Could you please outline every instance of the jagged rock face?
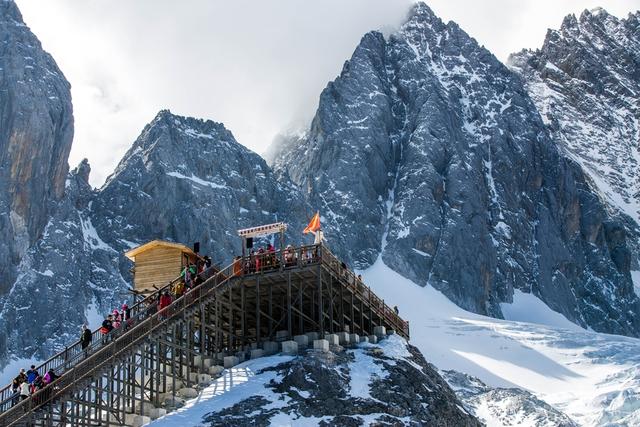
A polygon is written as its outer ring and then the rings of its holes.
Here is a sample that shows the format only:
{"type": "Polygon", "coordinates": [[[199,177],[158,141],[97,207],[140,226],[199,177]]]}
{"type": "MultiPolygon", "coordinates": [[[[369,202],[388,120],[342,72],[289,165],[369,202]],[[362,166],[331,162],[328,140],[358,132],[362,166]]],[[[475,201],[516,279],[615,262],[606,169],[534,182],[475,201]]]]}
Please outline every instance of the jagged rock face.
{"type": "Polygon", "coordinates": [[[478,379],[456,371],[443,371],[442,375],[468,409],[487,425],[517,426],[522,425],[534,425],[540,427],[574,427],[578,425],[568,416],[525,390],[517,388],[491,388],[478,379]]]}
{"type": "Polygon", "coordinates": [[[383,246],[382,257],[386,264],[420,284],[432,284],[465,309],[500,317],[499,301],[510,301],[514,287],[539,295],[549,306],[577,322],[600,331],[637,335],[640,331],[639,302],[634,293],[629,273],[629,254],[623,225],[609,217],[597,195],[590,191],[580,167],[560,155],[520,79],[453,23],[443,24],[425,4],[415,5],[406,23],[387,39],[377,32],[366,34],[338,78],[323,91],[318,109],[305,141],[280,153],[273,167],[289,175],[307,194],[311,203],[322,210],[330,246],[358,268],[373,263],[383,246]]]}
{"type": "Polygon", "coordinates": [[[54,213],[47,224],[41,238],[25,255],[18,269],[18,277],[12,288],[11,293],[4,298],[0,316],[0,358],[4,359],[8,355],[44,360],[48,356],[78,339],[81,325],[85,320],[86,310],[95,311],[96,301],[103,301],[109,310],[108,301],[118,300],[118,293],[125,283],[118,283],[119,273],[117,267],[119,254],[114,252],[104,259],[97,260],[99,255],[93,253],[91,236],[87,234],[88,226],[87,207],[93,194],[88,181],[89,166],[85,161],[68,175],[64,197],[57,205],[54,213]],[[108,279],[100,282],[97,277],[108,279]]]}
{"type": "Polygon", "coordinates": [[[618,19],[600,8],[584,12],[577,18],[573,15],[566,16],[559,30],[549,30],[541,49],[534,51],[526,50],[510,56],[508,63],[513,70],[521,74],[532,99],[536,104],[549,131],[567,155],[578,162],[591,179],[591,184],[616,211],[624,215],[619,219],[626,224],[627,232],[634,237],[630,241],[634,254],[631,261],[635,271],[639,269],[640,248],[638,248],[640,213],[640,112],[640,11],[629,15],[627,19],[618,19]]]}
{"type": "Polygon", "coordinates": [[[201,420],[207,425],[294,425],[347,426],[378,425],[481,426],[478,421],[462,409],[462,404],[433,366],[427,363],[416,348],[408,346],[396,355],[374,347],[328,353],[307,352],[305,355],[255,373],[259,377],[272,371],[274,379],[264,385],[266,391],[242,400],[219,411],[210,412],[201,420]]]}
{"type": "Polygon", "coordinates": [[[299,244],[303,224],[307,217],[302,199],[292,186],[276,182],[273,173],[261,157],[238,144],[231,133],[218,123],[176,116],[164,110],[147,126],[99,193],[91,208],[93,223],[101,236],[107,236],[117,249],[159,238],[188,243],[201,241],[201,252],[212,254],[214,259],[219,262],[230,260],[230,255],[240,253],[240,240],[235,232],[238,228],[284,221],[290,223],[289,240],[299,244]]]}
{"type": "Polygon", "coordinates": [[[290,227],[285,239],[298,245],[309,211],[298,191],[285,183],[279,183],[263,159],[236,142],[232,134],[219,123],[177,116],[163,110],[144,130],[103,187],[93,192],[88,184],[89,166],[85,161],[69,175],[65,196],[59,203],[41,238],[22,263],[12,293],[6,297],[0,317],[7,335],[0,335],[0,358],[10,355],[43,359],[77,338],[80,325],[87,320],[96,327],[96,317],[107,313],[132,297],[127,292],[131,285],[130,261],[124,257],[124,251],[153,239],[172,240],[188,244],[201,241],[201,253],[211,255],[215,263],[225,266],[240,252],[240,240],[235,231],[240,228],[285,220],[290,227]]]}
{"type": "Polygon", "coordinates": [[[573,15],[566,16],[559,30],[549,30],[541,49],[534,51],[526,50],[509,57],[509,65],[523,76],[524,81],[546,124],[568,154],[579,162],[611,203],[636,221],[640,220],[640,151],[640,30],[640,11],[629,15],[627,19],[618,19],[600,8],[584,12],[577,18],[573,15]]]}
{"type": "Polygon", "coordinates": [[[40,236],[48,219],[52,204],[63,196],[65,181],[68,170],[67,162],[73,135],[73,125],[70,86],[50,55],[43,50],[39,41],[24,23],[16,4],[12,1],[1,1],[0,6],[0,118],[0,295],[5,294],[16,276],[15,268],[27,250],[40,236]]]}

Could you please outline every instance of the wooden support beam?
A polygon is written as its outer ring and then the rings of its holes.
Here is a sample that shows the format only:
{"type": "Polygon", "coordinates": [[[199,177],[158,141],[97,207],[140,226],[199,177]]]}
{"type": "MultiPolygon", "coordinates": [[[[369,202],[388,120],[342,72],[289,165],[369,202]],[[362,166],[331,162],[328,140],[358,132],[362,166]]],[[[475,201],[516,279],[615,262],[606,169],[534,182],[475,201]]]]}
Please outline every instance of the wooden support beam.
{"type": "Polygon", "coordinates": [[[287,309],[287,319],[288,333],[290,337],[293,336],[292,326],[292,315],[291,280],[291,275],[290,272],[287,276],[287,303],[286,301],[287,309]]]}

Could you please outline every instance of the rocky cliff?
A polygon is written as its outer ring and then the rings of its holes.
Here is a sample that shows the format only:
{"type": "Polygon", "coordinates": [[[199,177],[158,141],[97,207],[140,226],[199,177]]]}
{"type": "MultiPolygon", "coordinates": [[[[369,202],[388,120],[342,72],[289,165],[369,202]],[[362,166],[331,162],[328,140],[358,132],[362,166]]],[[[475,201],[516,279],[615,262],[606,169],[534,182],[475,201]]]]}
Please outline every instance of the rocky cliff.
{"type": "Polygon", "coordinates": [[[73,135],[73,124],[70,87],[52,57],[42,49],[40,42],[24,23],[17,7],[13,1],[1,1],[0,6],[0,103],[0,295],[7,293],[16,276],[16,267],[30,246],[34,244],[41,235],[53,205],[63,196],[68,168],[67,162],[73,135]]]}
{"type": "Polygon", "coordinates": [[[520,78],[451,21],[445,25],[426,5],[417,3],[400,29],[386,38],[379,31],[366,34],[338,78],[325,88],[306,138],[279,150],[273,167],[287,175],[305,192],[311,204],[322,210],[330,246],[356,267],[367,267],[381,254],[385,263],[417,283],[433,285],[466,310],[501,317],[499,303],[511,300],[514,287],[537,295],[552,308],[580,324],[597,330],[633,335],[640,334],[640,303],[633,290],[630,274],[630,253],[623,224],[609,215],[605,205],[591,189],[578,163],[561,155],[520,78]]]}
{"type": "MultiPolygon", "coordinates": [[[[625,19],[618,19],[599,7],[590,11],[586,10],[578,16],[568,15],[558,30],[549,30],[541,48],[534,51],[526,50],[510,56],[508,63],[511,68],[522,76],[528,91],[550,132],[565,154],[580,164],[589,177],[593,187],[626,224],[636,246],[640,219],[640,96],[640,12],[632,13],[625,19]]],[[[634,269],[638,271],[638,251],[635,247],[634,269]]]]}

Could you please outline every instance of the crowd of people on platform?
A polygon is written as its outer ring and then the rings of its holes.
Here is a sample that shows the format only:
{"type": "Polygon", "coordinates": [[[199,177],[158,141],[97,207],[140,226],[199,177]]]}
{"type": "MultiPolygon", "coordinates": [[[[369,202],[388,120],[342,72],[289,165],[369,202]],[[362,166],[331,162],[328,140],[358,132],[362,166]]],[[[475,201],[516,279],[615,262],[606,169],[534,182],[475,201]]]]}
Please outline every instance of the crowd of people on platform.
{"type": "Polygon", "coordinates": [[[276,252],[275,248],[271,243],[265,247],[251,250],[247,257],[238,256],[234,257],[233,275],[251,274],[280,268],[283,262],[285,267],[290,267],[301,263],[309,263],[316,259],[318,255],[317,248],[306,250],[300,250],[295,248],[291,245],[287,245],[282,252],[282,257],[276,252]]]}

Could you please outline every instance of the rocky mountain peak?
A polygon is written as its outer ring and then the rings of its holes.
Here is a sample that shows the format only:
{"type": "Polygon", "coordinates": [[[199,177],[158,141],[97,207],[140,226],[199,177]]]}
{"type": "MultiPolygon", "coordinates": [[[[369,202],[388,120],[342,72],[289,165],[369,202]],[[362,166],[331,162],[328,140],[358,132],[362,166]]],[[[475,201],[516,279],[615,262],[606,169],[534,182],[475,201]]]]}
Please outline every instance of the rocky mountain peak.
{"type": "Polygon", "coordinates": [[[42,50],[40,42],[24,23],[18,7],[11,1],[1,1],[0,6],[0,68],[0,91],[3,95],[0,109],[0,296],[8,291],[15,278],[15,269],[27,251],[41,235],[51,212],[52,205],[63,197],[68,169],[68,160],[73,134],[73,123],[70,87],[52,57],[42,50]]]}
{"type": "Polygon", "coordinates": [[[518,77],[454,23],[444,24],[424,5],[416,5],[401,28],[386,39],[374,31],[363,38],[340,76],[326,87],[306,137],[286,144],[274,162],[275,168],[287,173],[306,193],[311,204],[322,209],[329,244],[342,257],[360,269],[380,260],[417,283],[433,285],[467,310],[500,317],[499,301],[509,301],[514,287],[535,294],[569,318],[598,330],[610,328],[637,335],[640,320],[634,315],[604,323],[593,307],[606,301],[605,312],[626,312],[638,305],[628,274],[627,248],[618,223],[611,222],[597,196],[585,190],[585,179],[579,169],[560,155],[545,128],[537,110],[518,77]],[[615,307],[603,293],[617,293],[615,307]]]}
{"type": "Polygon", "coordinates": [[[426,3],[422,2],[417,2],[410,8],[403,26],[409,28],[414,28],[419,25],[425,26],[428,25],[442,25],[442,21],[432,10],[426,3]]]}
{"type": "Polygon", "coordinates": [[[79,177],[84,183],[88,184],[90,175],[91,169],[88,159],[84,158],[78,165],[78,166],[71,171],[71,175],[79,177]]]}
{"type": "Polygon", "coordinates": [[[0,20],[5,24],[11,24],[13,25],[24,26],[24,22],[20,11],[16,4],[13,0],[2,0],[0,3],[0,20]]]}

